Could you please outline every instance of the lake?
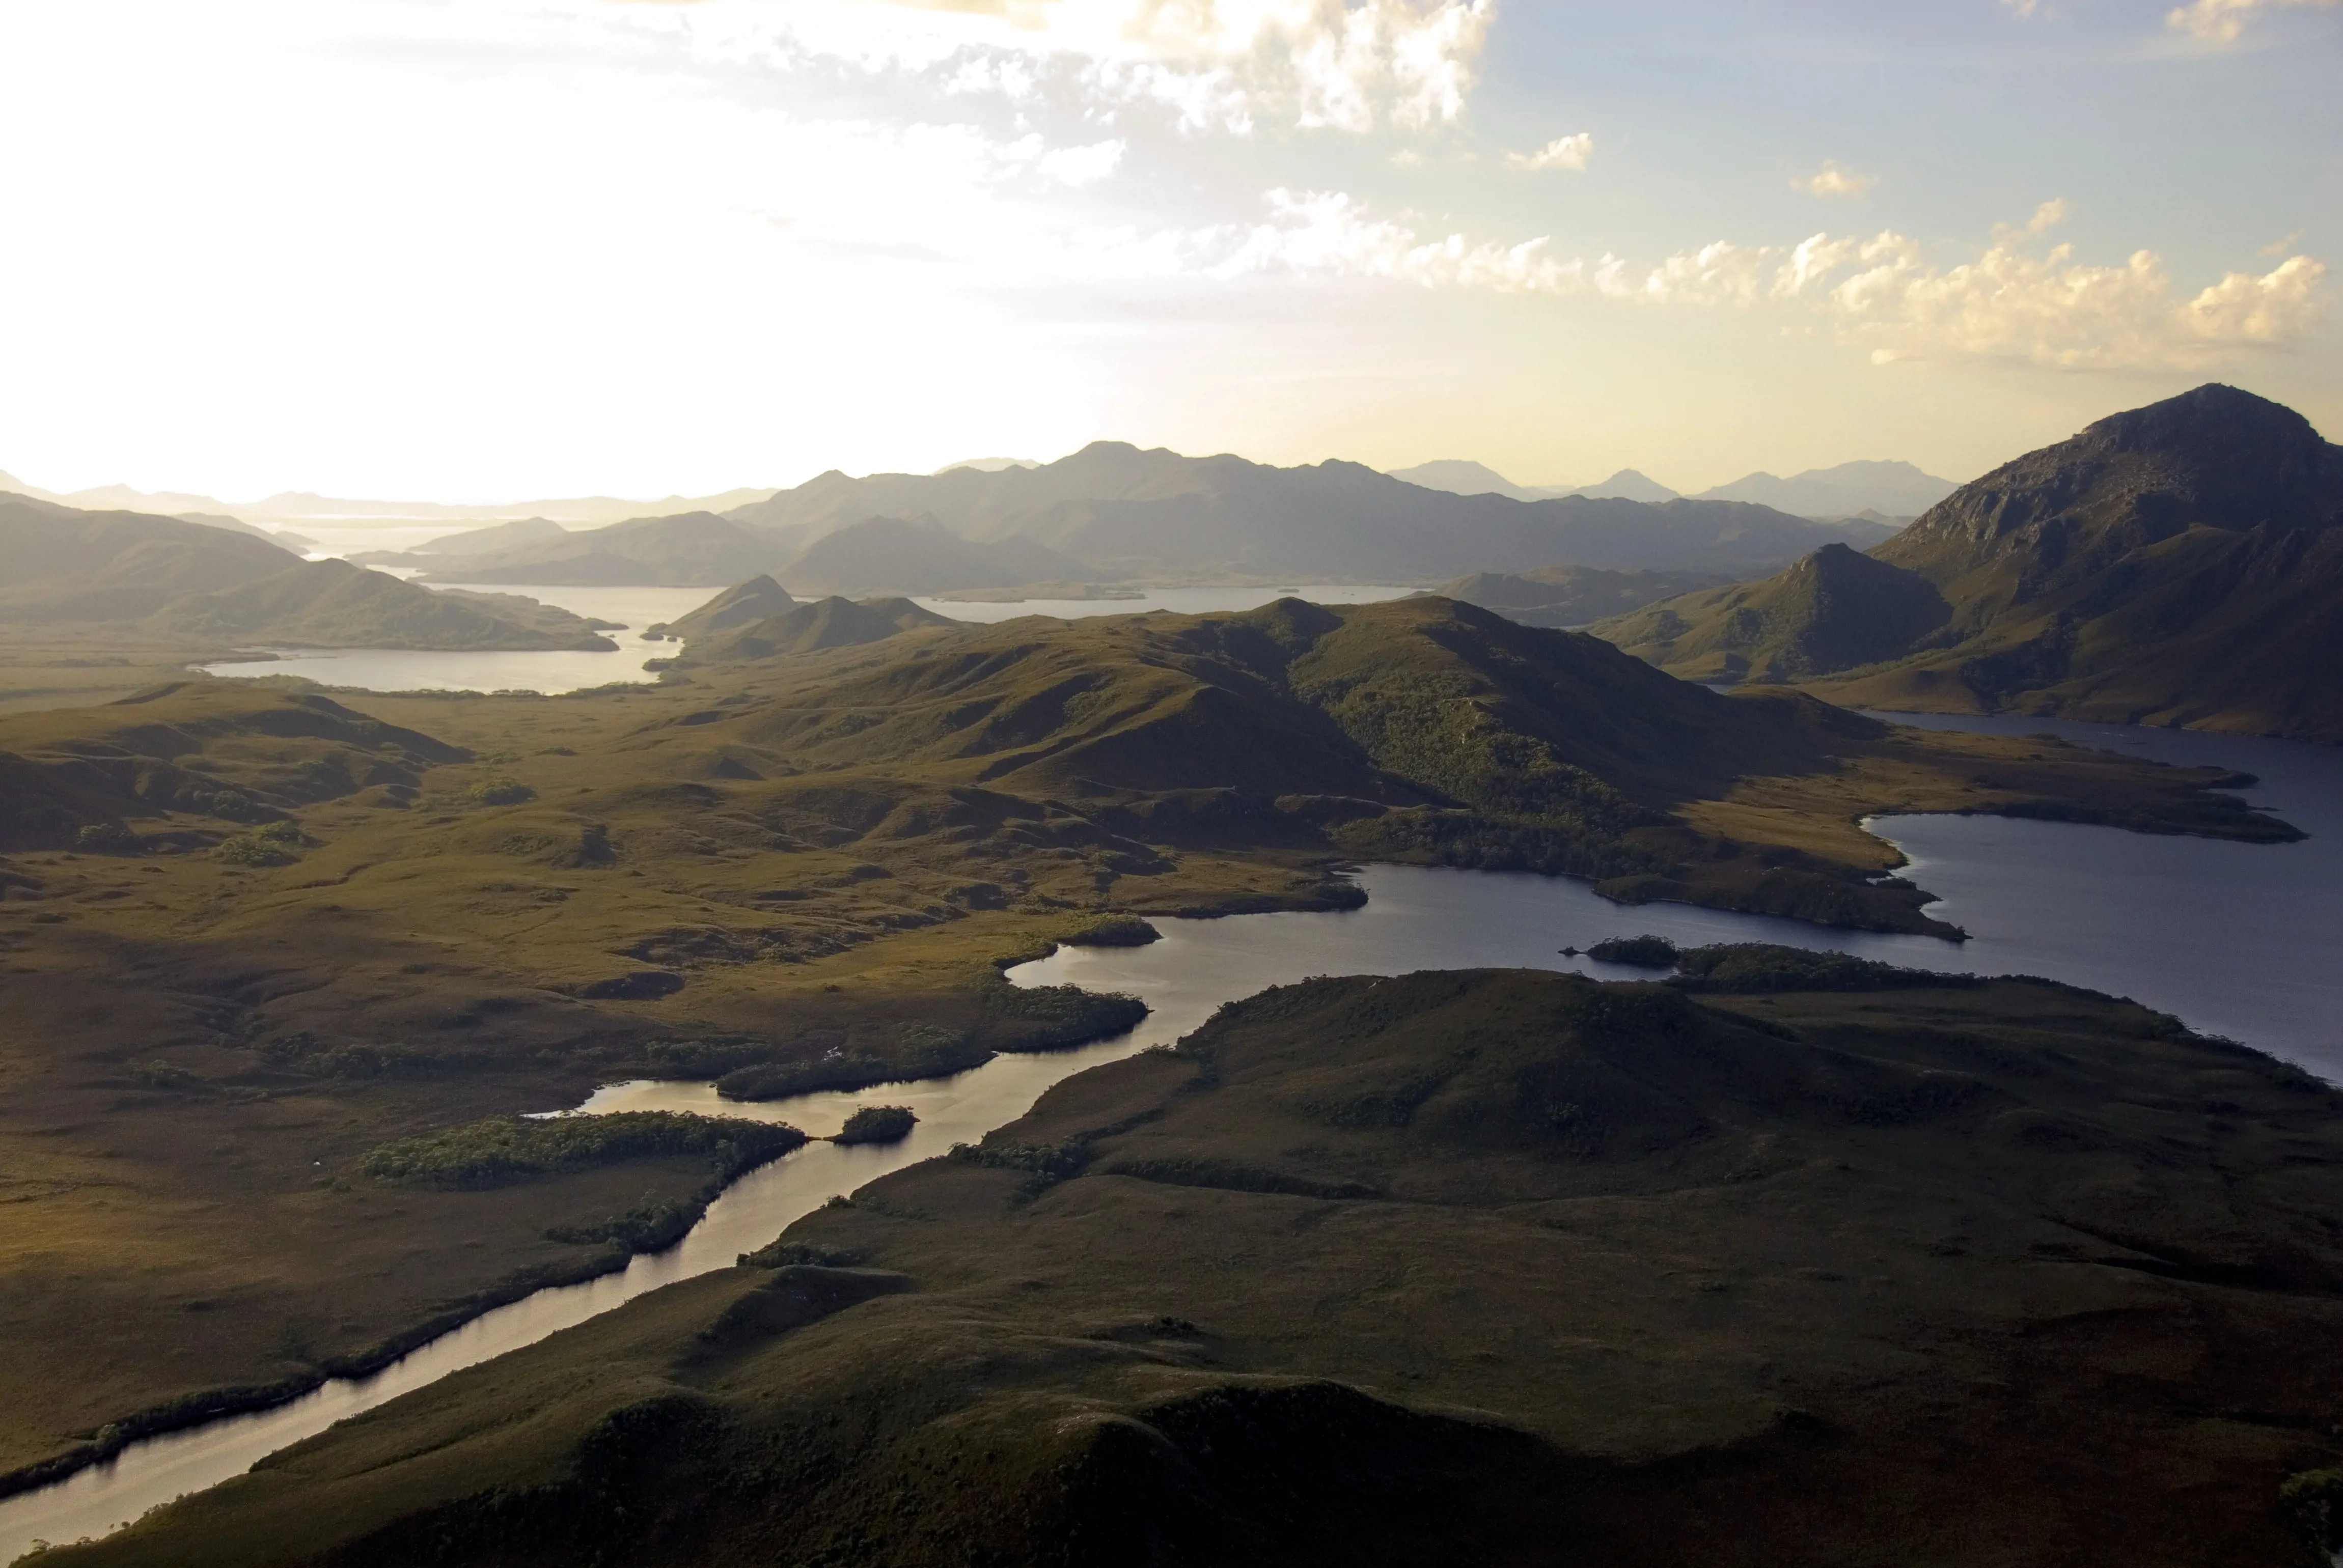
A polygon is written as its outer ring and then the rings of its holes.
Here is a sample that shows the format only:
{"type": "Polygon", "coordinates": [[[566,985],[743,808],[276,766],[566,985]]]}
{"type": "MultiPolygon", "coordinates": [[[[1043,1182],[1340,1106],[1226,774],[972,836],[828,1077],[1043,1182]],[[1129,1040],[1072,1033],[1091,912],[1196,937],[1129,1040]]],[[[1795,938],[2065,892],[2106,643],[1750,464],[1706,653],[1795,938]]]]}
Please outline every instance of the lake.
{"type": "Polygon", "coordinates": [[[2021,734],[2046,733],[2163,761],[2245,769],[2262,779],[2246,793],[2313,835],[2293,845],[2245,845],[1986,817],[1893,817],[1874,823],[1912,858],[1911,877],[1943,898],[1930,911],[1965,926],[1973,940],[1841,932],[1798,922],[1663,904],[1624,909],[1598,899],[1585,883],[1526,875],[1375,865],[1358,873],[1370,899],[1357,910],[1158,920],[1163,940],[1139,949],[1067,949],[1009,972],[1013,982],[1135,991],[1155,1010],[1133,1035],[1065,1053],[1003,1058],[949,1079],[746,1105],[719,1101],[710,1084],[641,1081],[606,1087],[577,1109],[590,1113],[641,1109],[688,1110],[781,1121],[824,1134],[862,1104],[907,1104],[921,1121],[904,1143],[888,1146],[810,1145],[735,1182],[679,1245],[589,1284],[549,1290],[474,1320],[368,1380],[338,1380],[287,1405],[143,1442],[55,1486],[0,1502],[0,1563],[41,1540],[102,1533],[157,1503],[236,1474],[262,1456],[411,1390],[610,1310],[644,1292],[729,1264],[828,1198],[1012,1120],[1063,1076],[1184,1035],[1224,1001],[1314,974],[1392,973],[1441,967],[1535,967],[1623,980],[1649,973],[1561,955],[1609,936],[1654,932],[1679,943],[1772,940],[1945,971],[2029,972],[2127,995],[2343,1081],[2343,966],[2334,940],[2343,919],[2343,748],[2040,720],[1895,717],[1905,722],[2021,734]]]}
{"type": "MultiPolygon", "coordinates": [[[[335,687],[377,691],[451,690],[528,691],[552,696],[612,683],[651,684],[659,678],[643,668],[646,660],[673,657],[680,648],[676,643],[646,641],[640,634],[649,626],[677,619],[712,598],[719,588],[451,584],[443,586],[524,596],[594,618],[617,622],[627,629],[606,634],[619,645],[618,651],[461,652],[369,649],[260,649],[268,658],[220,660],[193,667],[205,673],[231,678],[290,675],[335,687]]],[[[971,623],[989,624],[1033,614],[1069,618],[1165,610],[1192,614],[1250,609],[1291,593],[1330,604],[1373,602],[1416,591],[1407,588],[1302,584],[1298,587],[1151,588],[1137,598],[1108,600],[1031,600],[1014,603],[965,603],[926,598],[915,601],[937,613],[971,623]]]]}

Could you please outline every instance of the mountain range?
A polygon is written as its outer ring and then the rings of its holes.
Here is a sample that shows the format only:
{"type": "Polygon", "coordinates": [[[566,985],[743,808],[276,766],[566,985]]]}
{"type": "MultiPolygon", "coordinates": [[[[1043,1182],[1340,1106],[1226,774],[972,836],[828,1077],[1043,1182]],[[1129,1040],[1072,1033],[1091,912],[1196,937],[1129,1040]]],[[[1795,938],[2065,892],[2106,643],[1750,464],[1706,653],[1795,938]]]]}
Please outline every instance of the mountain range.
{"type": "Polygon", "coordinates": [[[554,584],[635,582],[720,586],[768,573],[799,594],[925,593],[1011,588],[1041,581],[1433,582],[1470,571],[1516,570],[1562,562],[1612,570],[1675,570],[1738,578],[1773,569],[1833,540],[1867,548],[1891,536],[1893,526],[1864,519],[1825,525],[1746,502],[1567,498],[1528,501],[1425,488],[1349,462],[1278,468],[1228,456],[1200,457],[1103,441],[1049,465],[855,477],[834,471],[720,516],[703,511],[528,539],[484,556],[459,540],[460,560],[446,541],[395,558],[438,581],[554,584]]]}
{"type": "Polygon", "coordinates": [[[462,504],[334,498],[309,492],[283,492],[249,503],[227,502],[196,493],[144,492],[118,483],[65,493],[48,491],[0,471],[0,489],[88,510],[126,510],[168,516],[199,513],[246,523],[365,521],[450,522],[517,520],[538,518],[583,526],[599,526],[648,515],[723,509],[740,506],[773,494],[769,488],[743,487],[698,498],[677,496],[649,501],[598,496],[492,504],[462,504]]]}
{"type": "MultiPolygon", "coordinates": [[[[1765,506],[1789,514],[1824,519],[1874,516],[1883,520],[1915,517],[1947,496],[1957,487],[1901,461],[1853,461],[1827,468],[1810,469],[1785,478],[1760,471],[1687,498],[1694,500],[1743,502],[1765,506]]],[[[1482,463],[1445,458],[1393,471],[1393,476],[1414,484],[1460,494],[1495,494],[1523,501],[1567,497],[1615,498],[1657,503],[1679,498],[1679,494],[1634,469],[1624,469],[1599,484],[1574,487],[1519,486],[1482,463]]]]}
{"type": "Polygon", "coordinates": [[[1596,632],[1671,671],[1694,678],[1797,681],[1845,704],[1938,711],[2006,711],[2343,740],[2343,453],[2294,411],[2229,386],[2209,385],[2160,403],[2114,416],[1967,484],[1867,556],[1828,548],[1764,581],[1674,598],[1599,625],[1596,632]]]}

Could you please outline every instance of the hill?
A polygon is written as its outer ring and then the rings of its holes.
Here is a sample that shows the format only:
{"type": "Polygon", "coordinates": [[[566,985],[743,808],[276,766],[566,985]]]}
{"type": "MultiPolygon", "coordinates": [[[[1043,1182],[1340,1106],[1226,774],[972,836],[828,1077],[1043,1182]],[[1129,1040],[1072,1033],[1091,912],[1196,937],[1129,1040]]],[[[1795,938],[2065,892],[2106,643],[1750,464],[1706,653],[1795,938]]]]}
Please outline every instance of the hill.
{"type": "Polygon", "coordinates": [[[671,663],[673,668],[759,660],[788,653],[799,653],[875,642],[907,631],[961,625],[902,598],[882,598],[856,602],[835,595],[758,618],[724,623],[721,617],[711,618],[705,631],[690,632],[684,653],[671,663]]]}
{"type": "Polygon", "coordinates": [[[2217,791],[2235,779],[2031,740],[1897,730],[1780,690],[1727,697],[1676,681],[1598,640],[1426,598],[1331,610],[1289,601],[1242,615],[1032,618],[693,668],[668,683],[569,694],[290,697],[244,682],[183,680],[118,704],[0,714],[0,1167],[15,1185],[0,1209],[0,1489],[230,1402],[279,1398],[547,1282],[607,1272],[704,1200],[705,1163],[623,1163],[478,1191],[382,1185],[361,1168],[381,1146],[507,1114],[575,1103],[598,1085],[652,1076],[766,1084],[841,1071],[859,1083],[930,1075],[1117,1026],[1105,1004],[1004,987],[997,965],[1098,925],[1102,916],[1340,908],[1358,899],[1336,869],[1364,858],[1575,873],[1623,902],[1670,898],[1859,928],[1946,932],[1863,818],[1887,810],[2006,811],[2266,841],[2293,831],[2217,791]]]}
{"type": "Polygon", "coordinates": [[[872,517],[817,538],[782,568],[782,574],[799,594],[850,596],[878,593],[930,594],[956,590],[1005,588],[1085,575],[1082,564],[1030,540],[1014,537],[990,543],[963,539],[930,519],[872,517]]]}
{"type": "MultiPolygon", "coordinates": [[[[1474,607],[1425,598],[1332,609],[1288,599],[1244,615],[1121,617],[1060,624],[1037,618],[904,637],[869,607],[809,606],[688,648],[684,666],[768,679],[768,699],[697,716],[694,739],[732,774],[934,775],[1045,799],[1080,802],[1114,834],[1151,843],[1285,849],[1582,875],[1621,901],[1674,899],[1886,930],[1947,930],[1918,912],[1926,895],[1874,880],[1881,863],[1858,833],[1791,833],[1752,779],[1809,774],[1862,778],[1912,801],[1973,787],[1968,739],[1916,739],[1803,699],[1733,699],[1669,678],[1591,637],[1523,627],[1474,607]],[[814,658],[775,658],[808,648],[825,616],[871,641],[814,658]]],[[[2110,809],[2069,770],[2082,753],[2017,755],[1995,759],[1996,788],[2016,790],[2029,811],[2065,815],[2110,809]]],[[[2259,832],[2221,798],[2133,793],[2110,819],[2259,832]]]]}
{"type": "Polygon", "coordinates": [[[347,557],[358,565],[396,565],[423,568],[451,567],[465,559],[497,557],[509,551],[554,546],[568,538],[569,530],[543,518],[531,518],[447,535],[408,550],[372,550],[347,557]]]}
{"type": "Polygon", "coordinates": [[[1388,471],[1391,477],[1419,487],[1459,495],[1498,494],[1522,502],[1543,498],[1548,492],[1518,485],[1478,461],[1460,459],[1440,459],[1388,471]]]}
{"type": "Polygon", "coordinates": [[[1654,504],[1683,498],[1679,493],[1633,468],[1625,468],[1595,484],[1546,493],[1597,498],[1624,499],[1654,504]]]}
{"type": "Polygon", "coordinates": [[[646,638],[684,641],[769,618],[796,607],[799,601],[769,575],[759,575],[726,589],[673,623],[658,623],[646,629],[646,638]]]}
{"type": "Polygon", "coordinates": [[[779,569],[796,554],[789,536],[745,526],[707,511],[639,518],[598,528],[540,537],[485,556],[468,554],[454,559],[403,556],[397,564],[423,566],[426,580],[489,584],[508,583],[555,586],[720,586],[779,569]]]}
{"type": "Polygon", "coordinates": [[[513,596],[442,593],[344,561],[330,559],[298,564],[277,575],[233,588],[176,598],[144,621],[146,630],[211,640],[226,639],[296,647],[519,651],[558,649],[616,651],[617,645],[570,613],[513,596]]]}
{"type": "Polygon", "coordinates": [[[58,1552],[60,1566],[629,1563],[1121,1564],[1715,1563],[2312,1563],[2328,1553],[2343,1387],[2343,1249],[2323,1220],[2343,1198],[2343,1100],[2298,1070],[2123,1002],[2038,981],[1950,980],[1745,948],[1694,955],[1731,978],[1686,990],[1509,971],[1310,980],[1232,1003],[1182,1042],[1069,1079],[1017,1123],[820,1208],[757,1254],[370,1412],[100,1544],[58,1552]]]}
{"type": "Polygon", "coordinates": [[[1598,624],[1594,633],[1684,678],[1712,681],[1791,682],[1894,657],[1938,631],[1951,617],[1950,608],[1927,578],[1833,544],[1775,577],[1755,583],[1710,588],[1598,624]]]}
{"type": "Polygon", "coordinates": [[[1625,613],[1665,598],[1724,585],[1727,579],[1700,573],[1635,571],[1617,572],[1572,566],[1532,568],[1519,573],[1478,573],[1452,581],[1433,591],[1443,596],[1492,609],[1524,625],[1572,628],[1625,613]]]}
{"type": "Polygon", "coordinates": [[[1825,468],[1809,469],[1785,478],[1761,471],[1700,493],[1695,498],[1750,502],[1801,516],[1835,518],[1873,512],[1890,518],[1915,518],[1955,492],[1956,484],[1930,476],[1908,463],[1898,461],[1854,461],[1825,468]]]}
{"type": "Polygon", "coordinates": [[[990,472],[963,468],[939,475],[881,475],[858,479],[833,472],[729,515],[751,525],[802,530],[809,540],[873,517],[929,517],[949,531],[976,542],[1030,541],[1072,558],[1081,569],[1027,574],[1118,580],[1213,578],[1433,581],[1475,570],[1513,570],[1560,561],[1614,569],[1685,569],[1741,576],[1778,567],[1834,538],[1866,547],[1888,537],[1893,529],[1868,523],[1826,527],[1747,504],[1671,501],[1662,505],[1576,497],[1523,502],[1500,495],[1459,496],[1419,487],[1350,462],[1279,468],[1226,455],[1202,458],[1101,441],[1049,465],[990,472]]]}
{"type": "Polygon", "coordinates": [[[2097,423],[2071,439],[2021,457],[1959,490],[1872,553],[1880,570],[1835,572],[1847,593],[1803,596],[1790,573],[1749,590],[1747,604],[1725,596],[1666,605],[1601,630],[1685,673],[1721,668],[1720,655],[1765,662],[1772,648],[1800,647],[1779,678],[1822,680],[1815,689],[1854,705],[1954,711],[2009,711],[2343,740],[2343,454],[2294,411],[2235,388],[2214,385],[2097,423]],[[1763,633],[1751,635],[1750,606],[1763,606],[1763,633]]]}
{"type": "Polygon", "coordinates": [[[0,494],[0,619],[31,622],[133,620],[152,614],[176,597],[238,588],[297,567],[301,558],[270,541],[213,527],[127,512],[85,512],[31,498],[0,494]]]}

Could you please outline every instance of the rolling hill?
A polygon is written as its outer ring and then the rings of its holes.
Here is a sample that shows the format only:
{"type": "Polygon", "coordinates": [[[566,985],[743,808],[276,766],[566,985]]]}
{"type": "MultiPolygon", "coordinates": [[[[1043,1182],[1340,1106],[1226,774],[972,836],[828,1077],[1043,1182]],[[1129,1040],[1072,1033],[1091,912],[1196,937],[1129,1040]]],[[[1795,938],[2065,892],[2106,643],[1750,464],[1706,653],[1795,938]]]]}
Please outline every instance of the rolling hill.
{"type": "Polygon", "coordinates": [[[1081,578],[1087,574],[1083,564],[1032,541],[1015,536],[989,543],[961,538],[930,519],[874,517],[824,534],[811,542],[781,570],[799,595],[932,594],[955,590],[1013,587],[1028,583],[1081,578]]]}
{"type": "Polygon", "coordinates": [[[540,536],[485,556],[467,554],[452,558],[412,555],[398,558],[397,564],[424,567],[426,581],[560,586],[719,586],[779,569],[796,555],[796,539],[788,534],[749,527],[707,511],[641,518],[594,529],[540,536]]]}
{"type": "Polygon", "coordinates": [[[1524,625],[1574,628],[1680,595],[1725,585],[1728,579],[1706,574],[1644,571],[1611,571],[1572,566],[1532,568],[1518,573],[1477,573],[1448,582],[1434,591],[1444,597],[1490,608],[1524,625]]]}
{"type": "Polygon", "coordinates": [[[1751,588],[1671,602],[1597,628],[1601,634],[1682,674],[1723,674],[1740,661],[1758,678],[1808,680],[1836,701],[1943,711],[2006,711],[2343,740],[2343,454],[2294,411],[2233,387],[2213,385],[2098,422],[2069,440],[2021,457],[1959,490],[1875,551],[1868,565],[1821,557],[1751,588]]]}
{"type": "Polygon", "coordinates": [[[123,621],[149,616],[175,598],[241,587],[299,566],[301,558],[268,541],[232,531],[168,518],[126,512],[85,512],[31,498],[0,495],[0,618],[20,621],[123,621]]]}
{"type": "Polygon", "coordinates": [[[146,630],[211,640],[226,639],[298,647],[490,651],[576,650],[616,651],[617,644],[595,632],[588,622],[566,611],[508,596],[442,593],[341,560],[299,563],[282,573],[230,589],[175,598],[143,622],[146,630]]]}
{"type": "Polygon", "coordinates": [[[802,653],[880,641],[907,631],[962,625],[900,597],[855,601],[835,596],[800,603],[760,618],[729,621],[720,611],[690,633],[684,652],[671,663],[677,668],[756,661],[788,653],[802,653]]]}
{"type": "Polygon", "coordinates": [[[1069,1078],[1013,1124],[835,1199],[742,1260],[380,1408],[58,1562],[77,1568],[357,1568],[424,1562],[452,1567],[1041,1563],[1076,1568],[1587,1563],[1613,1568],[1881,1563],[2313,1563],[2338,1483],[2343,1249],[2323,1220],[2343,1199],[2343,1101],[2301,1071],[2125,1002],[2040,981],[1946,979],[1773,949],[1705,949],[1677,985],[1619,985],[1520,970],[1314,979],[1231,1003],[1182,1041],[1069,1078]]]}

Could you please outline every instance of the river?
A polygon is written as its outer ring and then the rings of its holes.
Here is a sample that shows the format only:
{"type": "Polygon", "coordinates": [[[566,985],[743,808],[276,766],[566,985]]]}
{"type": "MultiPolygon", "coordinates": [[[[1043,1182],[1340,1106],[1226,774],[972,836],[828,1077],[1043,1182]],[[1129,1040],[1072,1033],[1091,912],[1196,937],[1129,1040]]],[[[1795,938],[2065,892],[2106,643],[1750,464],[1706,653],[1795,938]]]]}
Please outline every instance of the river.
{"type": "Polygon", "coordinates": [[[142,1442],[55,1486],[0,1503],[0,1563],[41,1540],[63,1541],[102,1533],[163,1502],[238,1473],[260,1457],[440,1377],[591,1318],[651,1289],[729,1264],[828,1198],[1013,1120],[1061,1077],[1187,1033],[1223,1001],[1315,973],[1394,973],[1439,967],[1541,967],[1619,980],[1645,974],[1559,953],[1610,936],[1652,931],[1680,943],[1769,940],[1947,971],[2033,972],[2135,998],[2343,1081],[2343,969],[2333,945],[2343,920],[2343,749],[2034,720],[1956,720],[1895,716],[1910,722],[2020,733],[2046,732],[2167,761],[2246,769],[2262,780],[2245,793],[2313,834],[2297,845],[2247,845],[1983,817],[1891,817],[1874,825],[1912,857],[1911,876],[1944,898],[1931,911],[1966,927],[1972,940],[1834,931],[1797,922],[1664,904],[1624,909],[1597,898],[1584,883],[1534,876],[1376,865],[1359,873],[1370,900],[1357,910],[1158,921],[1163,940],[1138,949],[1068,949],[1011,971],[1013,982],[1135,991],[1155,1010],[1132,1036],[1065,1053],[1005,1057],[950,1079],[751,1105],[721,1102],[708,1083],[633,1082],[603,1088],[577,1110],[671,1109],[759,1117],[827,1134],[861,1104],[908,1104],[921,1119],[910,1138],[892,1147],[812,1144],[735,1182],[679,1246],[588,1284],[552,1289],[484,1315],[367,1380],[338,1380],[281,1407],[142,1442]]]}

